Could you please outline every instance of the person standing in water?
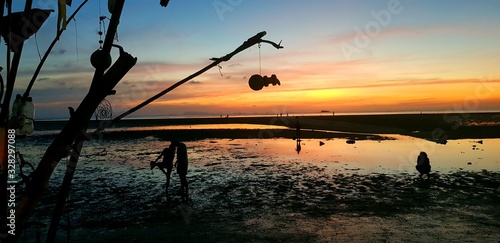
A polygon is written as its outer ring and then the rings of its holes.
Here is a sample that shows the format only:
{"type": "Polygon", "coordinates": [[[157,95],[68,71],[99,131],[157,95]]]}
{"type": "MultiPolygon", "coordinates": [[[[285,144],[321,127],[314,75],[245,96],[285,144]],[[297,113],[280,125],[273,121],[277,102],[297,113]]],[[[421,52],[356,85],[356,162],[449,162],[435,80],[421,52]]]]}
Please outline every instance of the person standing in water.
{"type": "Polygon", "coordinates": [[[188,165],[188,161],[187,148],[185,144],[181,142],[176,139],[172,139],[172,143],[177,149],[177,159],[175,164],[177,169],[177,172],[179,176],[181,183],[181,188],[180,192],[181,196],[186,197],[188,196],[188,184],[186,176],[187,176],[188,165]]]}
{"type": "Polygon", "coordinates": [[[301,127],[298,116],[296,118],[296,138],[299,142],[300,140],[300,133],[301,127]]]}
{"type": "Polygon", "coordinates": [[[168,197],[168,190],[170,183],[171,174],[173,167],[173,162],[175,154],[175,147],[173,143],[171,143],[169,147],[164,149],[156,160],[151,162],[150,164],[151,168],[152,169],[157,166],[166,176],[166,194],[168,197]],[[163,161],[159,163],[156,162],[162,157],[163,157],[163,161]]]}

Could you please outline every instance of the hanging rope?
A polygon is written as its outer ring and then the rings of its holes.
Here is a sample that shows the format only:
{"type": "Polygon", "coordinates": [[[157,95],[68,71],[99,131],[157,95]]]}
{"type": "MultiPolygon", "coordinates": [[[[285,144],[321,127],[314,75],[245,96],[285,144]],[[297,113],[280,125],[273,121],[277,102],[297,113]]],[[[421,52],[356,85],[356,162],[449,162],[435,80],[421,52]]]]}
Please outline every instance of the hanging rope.
{"type": "Polygon", "coordinates": [[[108,18],[105,16],[100,16],[99,19],[99,29],[98,33],[99,37],[99,42],[100,48],[98,49],[102,49],[103,48],[103,44],[104,42],[102,38],[103,34],[106,34],[106,28],[105,23],[104,21],[108,18]]]}
{"type": "Polygon", "coordinates": [[[16,152],[16,160],[19,166],[19,176],[21,177],[21,181],[17,183],[20,185],[24,184],[27,185],[27,184],[31,178],[32,174],[35,170],[34,166],[30,163],[26,161],[25,160],[23,156],[18,149],[16,152]],[[28,174],[30,175],[26,175],[23,170],[23,169],[26,165],[30,167],[31,171],[32,172],[28,174]]]}
{"type": "Polygon", "coordinates": [[[259,75],[262,75],[261,68],[261,43],[258,43],[259,55],[259,75]]]}
{"type": "Polygon", "coordinates": [[[37,34],[36,31],[34,35],[37,52],[40,60],[41,62],[41,56],[39,47],[37,38],[37,34]]]}
{"type": "Polygon", "coordinates": [[[76,18],[74,22],[75,32],[75,47],[76,51],[77,63],[79,60],[79,55],[78,40],[78,31],[77,29],[76,18]]]}
{"type": "Polygon", "coordinates": [[[221,65],[217,65],[219,69],[218,69],[221,76],[223,76],[222,71],[222,66],[221,65]]]}

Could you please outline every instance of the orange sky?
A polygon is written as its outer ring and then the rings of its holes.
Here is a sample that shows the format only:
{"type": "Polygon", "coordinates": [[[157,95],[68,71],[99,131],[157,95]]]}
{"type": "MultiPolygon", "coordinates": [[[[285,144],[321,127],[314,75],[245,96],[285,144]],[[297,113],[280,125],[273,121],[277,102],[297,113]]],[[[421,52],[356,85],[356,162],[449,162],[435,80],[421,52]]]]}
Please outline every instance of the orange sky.
{"type": "MultiPolygon", "coordinates": [[[[125,50],[138,58],[138,63],[116,87],[117,94],[108,98],[116,115],[137,104],[210,63],[209,58],[222,56],[232,51],[248,38],[263,30],[267,31],[266,39],[282,43],[285,48],[278,51],[266,43],[260,47],[262,75],[276,74],[283,85],[253,91],[248,86],[248,77],[259,72],[259,48],[255,46],[233,57],[230,61],[221,64],[222,69],[214,68],[175,90],[138,112],[135,116],[160,116],[199,113],[215,115],[240,113],[251,114],[310,113],[325,110],[340,112],[413,112],[454,111],[471,112],[500,110],[500,49],[497,44],[500,37],[500,1],[484,1],[477,3],[462,0],[433,2],[429,1],[314,1],[256,1],[228,1],[226,9],[219,9],[209,1],[195,5],[180,1],[172,1],[167,8],[160,8],[156,3],[127,1],[118,32],[118,42],[125,50]],[[137,11],[146,11],[150,14],[138,18],[137,11]]],[[[37,110],[37,119],[68,117],[67,106],[77,107],[87,91],[94,71],[88,62],[90,54],[98,48],[98,16],[105,14],[97,11],[97,1],[87,4],[79,15],[77,25],[69,25],[44,67],[31,93],[37,110]]],[[[37,47],[43,52],[52,39],[55,28],[55,16],[50,17],[37,35],[37,40],[31,39],[26,42],[16,93],[23,92],[39,59],[37,47]]]]}

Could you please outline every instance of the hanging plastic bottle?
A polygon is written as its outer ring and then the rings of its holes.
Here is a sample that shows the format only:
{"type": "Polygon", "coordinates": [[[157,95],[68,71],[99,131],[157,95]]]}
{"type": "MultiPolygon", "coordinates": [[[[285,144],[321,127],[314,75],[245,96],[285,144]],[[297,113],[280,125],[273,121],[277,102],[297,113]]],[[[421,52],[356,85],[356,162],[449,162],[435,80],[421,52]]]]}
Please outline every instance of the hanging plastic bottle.
{"type": "Polygon", "coordinates": [[[34,121],[35,109],[31,97],[24,99],[19,93],[13,103],[11,116],[10,121],[10,128],[16,129],[16,135],[30,135],[34,130],[34,121]]]}
{"type": "Polygon", "coordinates": [[[27,101],[24,103],[26,114],[24,126],[20,129],[19,130],[19,134],[22,135],[30,135],[33,133],[34,129],[34,120],[35,110],[33,102],[31,97],[28,97],[27,101]]]}
{"type": "Polygon", "coordinates": [[[15,129],[19,129],[23,127],[25,122],[25,115],[26,111],[25,110],[25,106],[23,106],[22,96],[19,94],[17,94],[12,106],[10,121],[10,128],[15,129]]]}

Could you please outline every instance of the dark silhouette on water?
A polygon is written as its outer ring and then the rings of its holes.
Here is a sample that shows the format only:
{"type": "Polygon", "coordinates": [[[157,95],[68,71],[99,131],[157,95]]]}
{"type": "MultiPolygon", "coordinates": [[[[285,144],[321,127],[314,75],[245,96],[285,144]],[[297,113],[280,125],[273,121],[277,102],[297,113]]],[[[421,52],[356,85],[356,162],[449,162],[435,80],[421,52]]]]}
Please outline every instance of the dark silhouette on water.
{"type": "Polygon", "coordinates": [[[166,194],[168,197],[168,190],[170,183],[171,174],[173,167],[173,162],[175,154],[175,147],[172,142],[169,147],[164,149],[155,161],[152,161],[150,164],[152,169],[157,166],[166,176],[166,194]],[[162,156],[163,158],[162,162],[158,163],[157,162],[162,156]]]}
{"type": "Polygon", "coordinates": [[[297,154],[299,154],[301,150],[301,141],[302,140],[298,139],[296,141],[296,150],[297,154]]]}
{"type": "Polygon", "coordinates": [[[297,154],[299,154],[301,150],[301,146],[300,131],[301,128],[300,123],[298,117],[296,117],[296,127],[295,125],[296,131],[296,150],[297,154]]]}
{"type": "Polygon", "coordinates": [[[177,148],[177,159],[175,164],[177,169],[177,172],[179,176],[181,183],[181,188],[179,193],[183,198],[187,199],[188,193],[188,184],[186,176],[187,176],[188,165],[188,161],[187,148],[185,144],[181,142],[176,139],[173,139],[171,144],[177,148]]]}
{"type": "Polygon", "coordinates": [[[428,178],[431,169],[430,162],[430,161],[426,153],[421,151],[417,159],[417,163],[416,168],[419,172],[420,174],[419,176],[421,179],[423,175],[427,175],[428,178]]]}

